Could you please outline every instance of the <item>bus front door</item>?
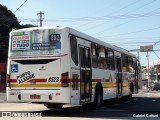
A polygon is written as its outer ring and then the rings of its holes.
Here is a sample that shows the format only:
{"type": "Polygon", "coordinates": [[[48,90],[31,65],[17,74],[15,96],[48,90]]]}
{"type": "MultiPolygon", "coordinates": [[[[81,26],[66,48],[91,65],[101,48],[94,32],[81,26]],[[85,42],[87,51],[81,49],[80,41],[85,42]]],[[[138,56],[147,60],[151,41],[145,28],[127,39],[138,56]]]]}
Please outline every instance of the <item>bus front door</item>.
{"type": "Polygon", "coordinates": [[[122,71],[121,58],[117,56],[116,57],[116,72],[117,76],[116,76],[117,90],[117,97],[121,97],[122,95],[123,82],[122,79],[122,71]]]}
{"type": "Polygon", "coordinates": [[[91,101],[91,95],[92,91],[91,86],[92,88],[91,75],[91,61],[90,52],[90,48],[85,46],[79,46],[79,53],[80,69],[80,102],[83,103],[91,101]]]}

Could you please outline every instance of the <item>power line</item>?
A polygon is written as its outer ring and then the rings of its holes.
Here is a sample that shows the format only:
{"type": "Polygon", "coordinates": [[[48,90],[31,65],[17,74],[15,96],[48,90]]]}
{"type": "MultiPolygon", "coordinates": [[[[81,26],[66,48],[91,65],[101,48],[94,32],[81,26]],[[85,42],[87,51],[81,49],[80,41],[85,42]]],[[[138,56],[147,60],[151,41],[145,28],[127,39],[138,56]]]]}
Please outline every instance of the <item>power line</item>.
{"type": "Polygon", "coordinates": [[[160,57],[157,55],[155,51],[153,51],[156,56],[160,59],[160,57]]]}
{"type": "MultiPolygon", "coordinates": [[[[133,21],[139,18],[135,18],[133,19],[128,21],[114,26],[107,29],[105,29],[99,32],[93,33],[94,35],[97,34],[95,35],[102,33],[106,31],[108,31],[123,25],[133,21]]],[[[157,0],[154,0],[138,8],[142,8],[146,6],[151,4],[157,0]]],[[[156,8],[155,10],[151,11],[153,12],[157,10],[156,8]]],[[[158,9],[160,9],[159,7],[158,9]]]]}
{"type": "MultiPolygon", "coordinates": [[[[115,11],[110,13],[109,15],[111,15],[121,11],[122,10],[132,5],[138,3],[136,2],[140,2],[140,0],[136,0],[138,1],[128,4],[125,6],[115,11]]],[[[77,28],[88,25],[88,24],[92,22],[88,22],[88,23],[78,26],[77,27],[77,28]]]]}
{"type": "MultiPolygon", "coordinates": [[[[128,13],[125,13],[126,16],[129,12],[130,13],[134,11],[138,11],[137,10],[142,8],[145,7],[145,6],[150,4],[156,1],[157,0],[154,0],[140,7],[127,12],[128,13]]],[[[96,28],[106,23],[107,22],[109,21],[105,21],[105,22],[99,24],[95,26],[90,27],[90,28],[84,30],[91,30],[96,28]]]]}
{"type": "MultiPolygon", "coordinates": [[[[6,19],[2,18],[5,19],[0,23],[3,24],[7,21],[7,23],[10,22],[15,22],[16,20],[12,18],[9,18],[12,16],[7,16],[7,18],[6,19]]],[[[28,0],[26,0],[15,10],[14,14],[25,4],[28,0]]]]}
{"type": "MultiPolygon", "coordinates": [[[[108,21],[112,20],[123,19],[136,18],[147,17],[156,16],[160,16],[160,12],[151,12],[147,13],[136,14],[124,15],[126,14],[114,16],[110,16],[102,17],[104,16],[99,17],[95,17],[79,18],[63,18],[49,19],[45,19],[45,21],[50,22],[71,22],[86,21],[95,21],[100,20],[98,21],[106,20],[110,20],[108,21]]],[[[29,21],[36,22],[38,21],[38,19],[29,19],[22,18],[18,19],[18,20],[26,22],[31,22],[29,21]]]]}
{"type": "Polygon", "coordinates": [[[25,4],[28,0],[26,0],[15,10],[14,14],[15,13],[25,4]]]}
{"type": "Polygon", "coordinates": [[[152,31],[153,30],[160,29],[160,25],[159,27],[152,28],[143,30],[136,31],[125,33],[118,34],[114,34],[111,36],[103,36],[99,38],[111,37],[114,36],[114,37],[117,36],[126,35],[133,34],[141,32],[152,31]]]}
{"type": "MultiPolygon", "coordinates": [[[[89,30],[90,29],[91,31],[92,27],[94,30],[95,28],[100,26],[106,23],[107,22],[109,21],[105,21],[105,22],[99,24],[95,26],[90,27],[90,28],[84,30],[89,30]]],[[[140,0],[137,1],[132,3],[120,9],[119,8],[120,11],[130,6],[138,2],[140,2],[140,0]]],[[[131,12],[135,10],[132,10],[128,12],[123,15],[126,15],[131,12]]],[[[118,11],[116,11],[118,12],[120,12],[118,11]]]]}

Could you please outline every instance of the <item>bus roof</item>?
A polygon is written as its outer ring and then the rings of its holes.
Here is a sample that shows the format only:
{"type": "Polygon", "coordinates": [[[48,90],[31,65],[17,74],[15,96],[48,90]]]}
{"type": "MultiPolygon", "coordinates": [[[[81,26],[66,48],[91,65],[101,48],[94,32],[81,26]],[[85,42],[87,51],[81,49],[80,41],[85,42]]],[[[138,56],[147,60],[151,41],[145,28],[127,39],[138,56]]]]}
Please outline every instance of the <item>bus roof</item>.
{"type": "Polygon", "coordinates": [[[69,27],[57,26],[49,26],[45,27],[36,27],[26,28],[15,30],[14,28],[11,32],[11,33],[14,32],[28,31],[33,30],[49,29],[68,29],[69,31],[69,33],[82,38],[87,40],[93,42],[102,46],[104,46],[111,49],[115,50],[115,51],[123,53],[129,55],[133,57],[137,57],[136,56],[125,49],[121,48],[117,46],[113,45],[110,44],[100,40],[96,38],[90,36],[74,29],[69,27]]]}

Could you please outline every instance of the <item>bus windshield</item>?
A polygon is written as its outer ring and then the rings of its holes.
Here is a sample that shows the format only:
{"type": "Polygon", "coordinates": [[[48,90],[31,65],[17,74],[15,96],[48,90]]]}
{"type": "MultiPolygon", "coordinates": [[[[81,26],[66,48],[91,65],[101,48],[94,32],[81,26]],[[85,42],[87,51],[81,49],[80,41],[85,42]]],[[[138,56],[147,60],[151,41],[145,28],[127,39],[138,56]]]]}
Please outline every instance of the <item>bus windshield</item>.
{"type": "Polygon", "coordinates": [[[13,32],[12,31],[10,39],[11,38],[10,44],[11,44],[10,52],[10,56],[34,56],[51,55],[60,55],[61,51],[61,30],[57,29],[41,29],[39,30],[26,30],[13,32]]]}

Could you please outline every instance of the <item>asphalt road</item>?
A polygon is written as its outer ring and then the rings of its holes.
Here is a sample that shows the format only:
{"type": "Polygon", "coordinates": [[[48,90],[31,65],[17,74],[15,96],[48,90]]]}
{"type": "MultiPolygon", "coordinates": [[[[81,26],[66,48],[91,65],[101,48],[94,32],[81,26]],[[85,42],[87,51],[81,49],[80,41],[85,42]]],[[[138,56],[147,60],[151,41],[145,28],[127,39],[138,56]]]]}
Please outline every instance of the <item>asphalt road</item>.
{"type": "MultiPolygon", "coordinates": [[[[98,119],[96,120],[103,119],[118,119],[123,118],[127,119],[138,118],[152,118],[156,119],[160,118],[160,91],[152,91],[148,92],[147,90],[141,90],[138,94],[134,94],[133,97],[134,98],[130,101],[115,101],[111,103],[108,101],[104,101],[108,104],[106,104],[100,109],[102,110],[94,110],[90,109],[86,110],[82,109],[82,107],[75,107],[65,106],[62,110],[52,109],[48,109],[42,105],[41,104],[21,103],[6,103],[5,100],[2,102],[2,99],[0,105],[0,111],[14,111],[33,112],[39,113],[44,117],[59,118],[66,118],[75,119],[79,118],[88,119],[98,119]]],[[[1,98],[5,99],[4,96],[2,97],[0,97],[0,100],[1,98]]]]}

